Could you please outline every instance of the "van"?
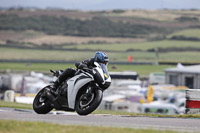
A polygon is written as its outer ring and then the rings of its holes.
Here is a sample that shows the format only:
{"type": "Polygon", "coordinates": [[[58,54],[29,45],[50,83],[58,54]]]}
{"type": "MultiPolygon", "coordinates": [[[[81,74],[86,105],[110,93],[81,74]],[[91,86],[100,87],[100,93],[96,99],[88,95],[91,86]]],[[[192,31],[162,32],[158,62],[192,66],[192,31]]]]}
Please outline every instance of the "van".
{"type": "Polygon", "coordinates": [[[179,110],[178,109],[175,105],[167,103],[143,103],[145,104],[141,104],[141,109],[140,107],[141,113],[159,114],[172,115],[180,114],[179,110]]]}

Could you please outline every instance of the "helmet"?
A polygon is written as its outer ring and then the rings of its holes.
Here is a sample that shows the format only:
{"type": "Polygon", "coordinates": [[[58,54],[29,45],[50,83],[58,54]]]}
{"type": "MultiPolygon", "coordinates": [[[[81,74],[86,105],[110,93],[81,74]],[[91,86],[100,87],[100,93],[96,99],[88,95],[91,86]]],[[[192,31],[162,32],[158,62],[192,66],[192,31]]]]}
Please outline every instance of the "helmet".
{"type": "Polygon", "coordinates": [[[109,59],[106,53],[99,51],[100,52],[96,52],[94,57],[94,61],[101,63],[103,63],[107,64],[109,60],[109,59]]]}

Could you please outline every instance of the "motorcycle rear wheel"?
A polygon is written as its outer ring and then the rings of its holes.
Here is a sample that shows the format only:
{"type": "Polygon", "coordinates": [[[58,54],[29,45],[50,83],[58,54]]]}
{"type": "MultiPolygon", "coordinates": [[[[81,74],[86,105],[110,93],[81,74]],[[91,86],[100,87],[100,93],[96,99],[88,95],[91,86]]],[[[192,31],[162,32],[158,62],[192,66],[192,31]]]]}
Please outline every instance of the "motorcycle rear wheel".
{"type": "Polygon", "coordinates": [[[44,95],[45,88],[46,89],[48,86],[44,88],[39,91],[35,97],[33,103],[33,108],[36,113],[41,114],[46,114],[50,112],[53,108],[51,105],[51,101],[46,97],[42,95],[44,95]]]}
{"type": "Polygon", "coordinates": [[[94,89],[90,98],[87,100],[84,99],[85,96],[83,96],[87,94],[85,93],[81,94],[76,101],[75,109],[78,114],[81,115],[87,115],[94,111],[99,105],[100,104],[102,100],[103,94],[102,90],[96,89],[94,89]]]}

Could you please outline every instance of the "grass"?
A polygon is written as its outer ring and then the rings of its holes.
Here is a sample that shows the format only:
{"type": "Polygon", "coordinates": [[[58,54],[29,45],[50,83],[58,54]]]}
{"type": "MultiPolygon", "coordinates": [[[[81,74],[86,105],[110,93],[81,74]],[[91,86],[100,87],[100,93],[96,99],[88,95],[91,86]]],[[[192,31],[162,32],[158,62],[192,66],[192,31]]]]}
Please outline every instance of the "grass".
{"type": "MultiPolygon", "coordinates": [[[[51,69],[54,70],[65,70],[65,69],[70,67],[75,68],[75,66],[74,64],[56,63],[8,63],[2,62],[4,63],[0,63],[0,70],[4,71],[5,70],[22,71],[26,70],[29,71],[33,71],[49,73],[50,74],[49,70],[51,69]]],[[[108,66],[108,70],[111,71],[135,71],[140,75],[148,75],[152,72],[163,72],[163,70],[170,67],[175,67],[171,65],[157,65],[159,66],[153,65],[117,65],[109,64],[108,66]],[[113,67],[116,67],[116,69],[111,68],[113,67]]]]}
{"type": "Polygon", "coordinates": [[[170,11],[160,10],[159,11],[153,10],[149,11],[151,10],[146,11],[144,10],[128,10],[124,12],[117,15],[116,13],[110,13],[109,16],[114,16],[129,17],[135,17],[148,19],[156,21],[173,21],[174,19],[175,18],[179,16],[179,14],[177,14],[171,13],[171,9],[170,11]]]}
{"type": "MultiPolygon", "coordinates": [[[[118,115],[126,115],[132,117],[130,116],[135,117],[141,116],[150,117],[164,117],[179,118],[199,118],[200,120],[200,114],[188,114],[176,115],[172,115],[156,114],[145,114],[139,113],[123,112],[118,111],[106,110],[96,110],[91,114],[103,114],[118,115]]],[[[1,101],[0,99],[0,107],[16,108],[17,109],[33,109],[32,106],[32,104],[25,104],[21,103],[9,102],[1,101]]]]}
{"type": "Polygon", "coordinates": [[[142,41],[146,39],[124,38],[107,37],[85,37],[71,36],[55,35],[44,35],[42,36],[41,36],[37,38],[36,37],[34,38],[29,38],[31,39],[25,38],[26,39],[19,41],[22,42],[33,43],[38,45],[45,44],[51,44],[49,45],[54,44],[54,45],[57,44],[57,45],[64,44],[69,44],[73,45],[78,44],[84,44],[90,42],[104,42],[111,43],[122,42],[120,43],[127,42],[131,42],[142,41]]]}
{"type": "Polygon", "coordinates": [[[24,109],[33,109],[31,104],[25,104],[12,102],[8,102],[2,101],[0,99],[0,107],[6,107],[11,108],[24,109]]]}
{"type": "Polygon", "coordinates": [[[191,118],[200,119],[200,114],[187,114],[173,115],[157,114],[151,114],[145,113],[147,114],[139,113],[123,112],[118,111],[106,110],[96,110],[92,113],[95,114],[107,114],[116,115],[120,115],[134,117],[153,117],[168,118],[191,118]]]}
{"type": "Polygon", "coordinates": [[[146,76],[144,75],[148,76],[150,73],[155,72],[163,72],[164,69],[172,67],[176,67],[172,65],[157,65],[159,66],[153,65],[111,65],[110,63],[109,70],[110,71],[135,71],[141,76],[146,76]],[[115,70],[114,70],[110,67],[115,66],[118,68],[115,70]]]}
{"type": "Polygon", "coordinates": [[[134,117],[159,117],[163,118],[161,117],[169,118],[167,117],[174,118],[193,118],[197,119],[196,118],[200,119],[200,114],[187,114],[173,115],[157,114],[151,114],[145,113],[147,114],[139,113],[123,112],[118,111],[106,110],[96,110],[91,114],[107,114],[116,115],[120,115],[134,117]]]}
{"type": "Polygon", "coordinates": [[[0,70],[6,70],[21,71],[32,71],[45,72],[49,72],[50,69],[55,70],[65,70],[67,68],[71,67],[75,67],[74,64],[54,63],[9,63],[3,62],[1,63],[0,64],[0,70]]]}
{"type": "Polygon", "coordinates": [[[170,38],[174,36],[182,36],[189,37],[200,38],[200,29],[185,29],[187,30],[182,30],[174,33],[167,36],[167,38],[170,38]]]}
{"type": "Polygon", "coordinates": [[[0,50],[0,59],[35,59],[52,60],[79,60],[86,59],[92,56],[93,56],[94,52],[82,52],[66,51],[48,50],[43,50],[27,49],[9,48],[5,48],[1,47],[0,50]]]}
{"type": "Polygon", "coordinates": [[[105,127],[91,126],[81,126],[63,125],[55,124],[43,122],[31,122],[8,120],[0,120],[0,133],[51,133],[49,132],[56,133],[79,133],[120,133],[178,133],[174,131],[165,130],[167,131],[162,131],[150,129],[140,129],[122,128],[105,127]]]}
{"type": "Polygon", "coordinates": [[[200,61],[200,53],[198,52],[190,52],[184,51],[186,52],[177,52],[161,53],[159,55],[159,61],[168,62],[166,61],[173,62],[178,62],[182,63],[180,62],[185,63],[183,62],[188,63],[195,63],[193,62],[199,63],[200,61]]]}
{"type": "MultiPolygon", "coordinates": [[[[76,61],[80,61],[93,57],[95,52],[91,51],[92,52],[86,51],[67,51],[49,50],[45,50],[25,49],[9,48],[5,48],[1,47],[0,50],[0,59],[12,59],[14,60],[19,59],[27,60],[31,59],[38,60],[55,60],[76,61]]],[[[133,61],[142,62],[155,62],[155,53],[151,52],[107,52],[108,55],[110,59],[110,62],[119,61],[128,61],[128,56],[132,56],[133,57],[133,61]]],[[[188,62],[192,63],[196,62],[200,62],[200,53],[198,52],[193,52],[187,51],[189,52],[173,52],[159,53],[159,61],[183,62],[188,62]]],[[[174,45],[173,44],[170,46],[177,47],[186,47],[190,46],[193,47],[200,48],[200,46],[197,41],[192,43],[188,42],[183,42],[183,43],[174,45]]],[[[151,48],[161,46],[159,42],[157,45],[156,41],[153,47],[153,43],[151,44],[142,46],[143,48],[147,48],[147,47],[151,48]]],[[[117,44],[114,44],[109,46],[110,48],[109,49],[114,51],[117,44]]],[[[163,47],[165,47],[164,41],[163,43],[163,47]]],[[[135,48],[134,46],[131,48],[135,48]]],[[[119,49],[120,47],[116,48],[119,49]]],[[[105,47],[101,48],[104,49],[104,48],[105,47]]]]}
{"type": "Polygon", "coordinates": [[[129,49],[134,49],[145,50],[152,49],[160,47],[160,48],[177,47],[182,47],[180,48],[187,47],[191,47],[200,48],[199,42],[188,41],[184,41],[166,40],[161,40],[163,41],[158,41],[142,42],[128,43],[110,44],[91,44],[77,45],[73,45],[65,46],[65,48],[69,48],[86,49],[96,49],[94,50],[99,49],[104,50],[121,51],[125,51],[129,49]]]}

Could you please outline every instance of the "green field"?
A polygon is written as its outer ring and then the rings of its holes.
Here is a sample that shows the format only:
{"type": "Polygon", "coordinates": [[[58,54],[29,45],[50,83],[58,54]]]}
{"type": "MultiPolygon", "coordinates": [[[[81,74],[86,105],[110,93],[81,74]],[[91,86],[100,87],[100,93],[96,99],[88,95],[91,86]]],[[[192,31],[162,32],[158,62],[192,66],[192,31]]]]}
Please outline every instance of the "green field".
{"type": "MultiPolygon", "coordinates": [[[[59,63],[55,64],[51,63],[0,63],[0,70],[2,71],[6,70],[21,71],[27,70],[28,71],[33,71],[49,73],[50,74],[49,70],[51,69],[54,70],[65,70],[65,69],[70,67],[75,68],[75,65],[73,64],[69,64],[59,63]]],[[[148,75],[152,72],[163,72],[163,70],[170,67],[175,67],[171,65],[157,65],[159,66],[153,65],[117,65],[109,64],[108,67],[109,71],[136,71],[139,75],[144,76],[144,75],[148,75]],[[114,66],[117,68],[115,69],[111,68],[114,66]]]]}
{"type": "Polygon", "coordinates": [[[150,129],[139,129],[121,128],[106,127],[88,126],[81,126],[63,125],[55,124],[43,122],[27,122],[23,121],[5,120],[0,120],[0,133],[51,133],[49,132],[54,133],[178,133],[174,131],[165,130],[167,131],[162,131],[150,129]]]}
{"type": "Polygon", "coordinates": [[[0,100],[0,107],[6,107],[10,108],[23,109],[31,109],[32,110],[33,109],[31,104],[25,104],[13,102],[7,102],[0,100]]]}
{"type": "MultiPolygon", "coordinates": [[[[153,52],[142,51],[138,52],[125,52],[126,50],[135,49],[144,50],[158,48],[168,48],[173,47],[182,48],[186,48],[190,47],[195,48],[200,48],[199,42],[185,41],[176,41],[165,40],[161,41],[143,42],[138,43],[120,44],[91,44],[73,45],[69,45],[68,48],[87,49],[93,49],[94,51],[68,51],[54,50],[24,49],[16,48],[0,47],[0,59],[11,59],[16,60],[14,59],[23,60],[58,60],[63,61],[61,60],[68,61],[81,61],[90,58],[94,56],[95,50],[94,49],[106,50],[110,50],[110,52],[107,52],[110,60],[109,71],[135,71],[139,73],[139,75],[148,75],[152,72],[162,72],[164,68],[175,67],[168,65],[161,65],[157,66],[153,65],[114,65],[113,63],[117,61],[122,62],[128,62],[128,56],[132,56],[134,62],[156,62],[156,54],[153,52]],[[118,69],[112,69],[113,67],[118,69]]],[[[55,70],[64,69],[71,67],[75,67],[74,64],[54,63],[32,63],[26,62],[28,63],[0,63],[0,70],[4,70],[8,69],[15,70],[24,70],[43,71],[47,72],[51,69],[55,70]]],[[[158,57],[159,62],[194,63],[200,63],[200,52],[196,51],[186,51],[184,52],[159,52],[158,57]]]]}
{"type": "Polygon", "coordinates": [[[165,52],[159,52],[159,56],[158,61],[161,62],[200,63],[200,54],[198,50],[200,48],[200,44],[198,40],[200,38],[199,19],[200,21],[199,10],[118,10],[91,12],[55,10],[56,11],[48,10],[35,10],[34,12],[39,16],[44,16],[42,17],[36,17],[30,10],[14,10],[10,11],[0,11],[1,19],[4,20],[1,26],[3,30],[0,30],[0,59],[48,60],[80,61],[94,56],[94,52],[99,50],[106,51],[110,59],[110,63],[117,61],[122,62],[128,62],[127,56],[132,56],[134,62],[156,62],[155,52],[147,52],[150,50],[152,51],[157,48],[161,48],[165,50],[165,52]],[[174,36],[183,36],[182,40],[171,40],[169,39],[174,36]],[[197,41],[185,41],[189,37],[197,38],[197,41]],[[17,46],[28,48],[37,48],[35,49],[30,49],[14,48],[17,46]],[[61,50],[55,50],[54,48],[69,49],[65,51],[61,50]],[[178,48],[178,52],[171,52],[178,48]],[[60,24],[60,28],[55,25],[60,24]],[[13,21],[9,21],[12,17],[13,21]],[[16,20],[17,24],[13,24],[16,20]]]}
{"type": "MultiPolygon", "coordinates": [[[[29,60],[27,59],[44,60],[55,60],[76,61],[80,61],[93,57],[95,52],[89,51],[69,51],[49,50],[45,50],[27,49],[9,48],[1,47],[0,50],[0,59],[22,59],[29,60]]],[[[145,62],[155,62],[155,57],[156,57],[154,52],[115,52],[111,51],[113,52],[107,52],[108,55],[110,59],[110,62],[119,61],[128,61],[128,56],[132,56],[133,57],[133,61],[140,62],[140,61],[145,62]]],[[[169,52],[159,53],[159,61],[180,62],[188,62],[192,63],[196,62],[200,62],[200,53],[198,52],[187,51],[185,52],[169,52]]],[[[181,42],[179,42],[179,47],[189,47],[189,43],[186,42],[181,44],[181,42]]],[[[199,48],[200,45],[196,42],[197,43],[193,42],[190,47],[199,48]]],[[[148,47],[148,45],[143,45],[145,46],[141,46],[144,48],[148,47]]],[[[115,46],[115,44],[114,44],[109,47],[114,46],[115,46]]],[[[178,44],[177,44],[173,47],[177,46],[178,48],[178,44]]],[[[152,45],[151,48],[153,47],[152,45]]]]}
{"type": "Polygon", "coordinates": [[[173,36],[180,36],[191,37],[200,38],[200,29],[185,29],[187,30],[182,30],[169,35],[166,37],[171,38],[173,36]]]}
{"type": "Polygon", "coordinates": [[[50,69],[55,70],[65,70],[66,68],[73,67],[73,68],[75,67],[74,64],[64,64],[56,63],[58,64],[54,63],[56,64],[52,63],[8,63],[2,62],[4,63],[0,63],[0,70],[4,71],[5,70],[21,71],[34,71],[43,72],[47,72],[51,73],[49,71],[50,69]]]}
{"type": "Polygon", "coordinates": [[[82,52],[66,51],[48,50],[43,50],[27,49],[9,48],[2,48],[4,47],[0,48],[0,58],[3,59],[35,59],[52,60],[80,60],[88,58],[92,56],[93,56],[94,52],[82,52]]]}
{"type": "MultiPolygon", "coordinates": [[[[149,114],[147,113],[143,114],[139,113],[123,112],[119,111],[107,110],[100,110],[98,109],[96,110],[95,111],[91,113],[94,114],[105,114],[118,115],[122,115],[137,116],[155,117],[165,117],[180,118],[198,118],[198,119],[200,118],[200,114],[187,114],[177,115],[173,115],[157,114],[149,114]]],[[[1,101],[0,99],[0,107],[16,108],[17,109],[28,109],[32,110],[33,108],[32,109],[32,104],[25,104],[21,103],[9,102],[1,101]]]]}
{"type": "MultiPolygon", "coordinates": [[[[153,41],[133,43],[129,43],[109,44],[92,44],[74,45],[64,46],[64,48],[68,48],[85,49],[92,49],[96,50],[97,49],[104,50],[121,51],[125,51],[131,49],[145,50],[157,48],[164,48],[175,47],[180,48],[189,47],[200,48],[200,44],[199,42],[187,41],[183,41],[167,40],[164,40],[160,41],[153,41]]],[[[196,32],[193,32],[193,34],[196,34],[196,32]]]]}

